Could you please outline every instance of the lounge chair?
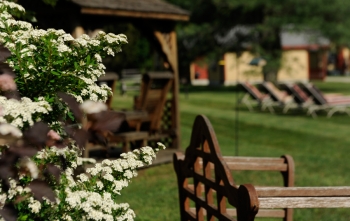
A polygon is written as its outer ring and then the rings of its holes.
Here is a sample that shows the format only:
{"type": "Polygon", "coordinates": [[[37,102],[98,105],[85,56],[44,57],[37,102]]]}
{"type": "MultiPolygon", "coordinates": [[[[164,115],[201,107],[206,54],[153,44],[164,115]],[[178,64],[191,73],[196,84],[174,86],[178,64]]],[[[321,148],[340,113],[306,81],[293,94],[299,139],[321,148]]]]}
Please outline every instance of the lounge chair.
{"type": "Polygon", "coordinates": [[[254,111],[253,110],[253,105],[257,104],[261,106],[261,110],[265,110],[267,107],[271,113],[275,113],[273,108],[276,104],[271,98],[268,94],[265,94],[259,91],[259,89],[253,85],[247,82],[242,82],[238,84],[243,88],[246,93],[240,101],[240,103],[242,103],[246,105],[250,112],[254,111]]]}
{"type": "Polygon", "coordinates": [[[324,110],[327,111],[327,117],[331,117],[334,113],[339,112],[344,112],[348,114],[350,117],[350,110],[348,109],[350,106],[350,97],[348,96],[341,96],[337,95],[325,96],[317,87],[310,83],[308,84],[299,84],[300,88],[302,88],[313,100],[315,104],[315,105],[310,106],[307,113],[313,116],[316,116],[316,111],[320,110],[324,110]]]}
{"type": "MultiPolygon", "coordinates": [[[[279,85],[290,95],[293,96],[294,100],[294,101],[298,106],[299,108],[306,109],[310,108],[312,105],[316,105],[313,100],[313,98],[303,91],[298,84],[288,83],[283,83],[279,85]]],[[[317,117],[316,116],[313,112],[313,117],[317,117]]]]}
{"type": "Polygon", "coordinates": [[[264,82],[263,81],[262,86],[264,89],[270,95],[271,99],[278,103],[279,103],[280,106],[283,107],[283,113],[287,113],[287,111],[291,108],[299,107],[298,106],[298,104],[294,102],[294,100],[293,96],[289,95],[286,91],[282,91],[277,88],[272,82],[264,82]]]}

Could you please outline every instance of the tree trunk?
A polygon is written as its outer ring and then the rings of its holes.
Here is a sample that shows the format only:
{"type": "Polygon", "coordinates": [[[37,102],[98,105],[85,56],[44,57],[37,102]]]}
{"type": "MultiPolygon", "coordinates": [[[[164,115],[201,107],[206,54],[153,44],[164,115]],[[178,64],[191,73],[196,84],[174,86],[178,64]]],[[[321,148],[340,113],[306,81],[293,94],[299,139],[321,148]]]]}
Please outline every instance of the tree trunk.
{"type": "Polygon", "coordinates": [[[274,83],[277,82],[277,71],[267,71],[269,72],[264,72],[263,75],[264,81],[269,81],[274,83]]]}
{"type": "Polygon", "coordinates": [[[264,81],[278,82],[277,81],[277,75],[281,65],[282,49],[281,45],[280,32],[280,28],[278,27],[270,27],[272,28],[266,30],[261,34],[261,38],[260,45],[262,50],[261,51],[267,63],[266,64],[263,68],[263,73],[264,81]]]}

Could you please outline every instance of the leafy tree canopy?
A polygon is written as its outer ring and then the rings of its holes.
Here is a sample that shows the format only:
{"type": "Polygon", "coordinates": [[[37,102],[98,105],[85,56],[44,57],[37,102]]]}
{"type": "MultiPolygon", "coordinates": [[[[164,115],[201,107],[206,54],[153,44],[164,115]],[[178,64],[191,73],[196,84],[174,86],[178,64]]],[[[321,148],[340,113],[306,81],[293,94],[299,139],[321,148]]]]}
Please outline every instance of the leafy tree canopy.
{"type": "Polygon", "coordinates": [[[281,54],[280,32],[283,28],[287,28],[292,32],[307,31],[317,35],[326,37],[334,43],[340,45],[348,45],[350,37],[350,1],[338,0],[329,1],[323,0],[251,0],[194,0],[190,1],[184,0],[167,0],[170,2],[190,11],[191,13],[191,18],[189,23],[181,25],[178,30],[179,44],[179,48],[184,51],[180,52],[180,56],[186,55],[186,58],[181,58],[180,61],[186,59],[193,59],[198,56],[210,53],[221,54],[226,51],[239,51],[245,49],[245,42],[250,42],[249,46],[252,51],[268,59],[267,69],[273,70],[277,71],[281,54]],[[249,27],[249,32],[245,29],[241,27],[249,27]]]}

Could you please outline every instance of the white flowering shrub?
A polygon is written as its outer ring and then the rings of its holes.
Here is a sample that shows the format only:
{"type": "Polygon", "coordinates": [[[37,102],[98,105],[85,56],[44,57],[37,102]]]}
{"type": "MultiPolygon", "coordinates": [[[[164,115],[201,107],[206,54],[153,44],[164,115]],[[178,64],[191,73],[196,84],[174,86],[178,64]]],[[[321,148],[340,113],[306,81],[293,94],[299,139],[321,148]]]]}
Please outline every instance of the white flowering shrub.
{"type": "Polygon", "coordinates": [[[73,115],[67,111],[66,105],[57,97],[56,93],[62,91],[74,96],[78,102],[82,103],[84,100],[101,101],[105,101],[111,93],[111,89],[105,85],[100,86],[96,84],[96,80],[105,73],[104,71],[105,67],[102,62],[102,58],[108,55],[114,56],[114,54],[121,51],[121,46],[127,42],[126,36],[122,34],[116,35],[111,33],[107,34],[101,31],[98,34],[94,39],[85,34],[76,39],[62,30],[53,30],[55,29],[44,30],[35,28],[29,23],[24,21],[16,20],[13,15],[24,13],[24,8],[17,4],[4,0],[0,0],[0,43],[10,50],[11,55],[7,60],[8,64],[14,71],[16,75],[15,81],[21,97],[27,97],[36,102],[41,96],[51,107],[49,114],[38,114],[42,119],[49,123],[63,117],[72,117],[73,115]]]}
{"type": "MultiPolygon", "coordinates": [[[[158,148],[142,147],[131,152],[121,154],[120,158],[113,160],[106,159],[98,163],[93,159],[81,158],[81,150],[70,137],[64,139],[45,124],[35,124],[23,133],[16,127],[3,122],[0,127],[0,219],[11,220],[15,219],[20,220],[50,221],[63,220],[112,221],[133,221],[136,215],[127,202],[119,202],[118,197],[124,188],[126,188],[133,177],[137,176],[137,169],[151,164],[158,151],[165,148],[164,144],[158,143],[158,148]],[[82,168],[85,163],[89,164],[83,172],[78,172],[77,168],[82,168]]],[[[74,133],[87,132],[89,127],[97,128],[93,125],[100,125],[99,118],[93,118],[93,121],[89,121],[91,115],[99,114],[106,117],[104,104],[97,102],[93,108],[93,102],[89,101],[78,106],[87,116],[81,123],[81,127],[86,129],[76,129],[74,133]],[[89,111],[93,110],[92,114],[84,110],[89,111]]],[[[101,122],[105,122],[105,118],[101,118],[101,122]]]]}
{"type": "Polygon", "coordinates": [[[127,187],[131,179],[137,175],[137,169],[144,166],[151,164],[159,149],[165,149],[164,145],[159,143],[159,148],[144,147],[122,155],[120,159],[112,160],[104,159],[101,163],[97,163],[92,159],[79,158],[75,147],[59,148],[55,147],[43,149],[30,159],[26,159],[26,168],[30,168],[25,172],[20,174],[19,180],[9,179],[9,184],[10,188],[6,191],[0,190],[0,210],[6,203],[20,201],[15,204],[19,213],[18,220],[93,220],[104,220],[108,221],[121,220],[134,220],[135,214],[128,204],[119,202],[118,198],[123,188],[127,187]],[[62,156],[68,163],[65,167],[57,183],[53,177],[51,181],[52,188],[56,193],[54,202],[47,198],[34,199],[31,188],[28,187],[35,177],[40,177],[40,168],[44,165],[51,164],[60,165],[60,159],[62,156]],[[76,167],[81,165],[86,161],[95,164],[84,173],[75,176],[74,171],[76,167]]]}
{"type": "Polygon", "coordinates": [[[108,55],[112,56],[121,50],[121,45],[127,43],[125,35],[107,34],[101,31],[94,39],[84,35],[77,39],[61,30],[43,30],[35,28],[29,23],[17,20],[24,12],[24,8],[11,1],[0,0],[0,44],[9,49],[10,55],[7,60],[8,67],[0,71],[5,72],[0,75],[0,220],[43,221],[67,220],[72,221],[82,220],[91,221],[134,221],[135,214],[128,204],[118,201],[118,197],[133,177],[137,176],[137,169],[151,164],[157,152],[166,147],[159,143],[158,148],[142,147],[131,152],[122,154],[120,158],[113,160],[106,159],[97,164],[93,159],[80,158],[82,150],[88,141],[105,143],[107,135],[120,128],[125,116],[108,112],[105,103],[111,89],[104,85],[99,87],[95,82],[104,72],[105,67],[102,63],[102,58],[108,55]],[[89,163],[90,167],[80,172],[84,163],[89,163]],[[67,121],[69,117],[72,121],[67,121]]]}

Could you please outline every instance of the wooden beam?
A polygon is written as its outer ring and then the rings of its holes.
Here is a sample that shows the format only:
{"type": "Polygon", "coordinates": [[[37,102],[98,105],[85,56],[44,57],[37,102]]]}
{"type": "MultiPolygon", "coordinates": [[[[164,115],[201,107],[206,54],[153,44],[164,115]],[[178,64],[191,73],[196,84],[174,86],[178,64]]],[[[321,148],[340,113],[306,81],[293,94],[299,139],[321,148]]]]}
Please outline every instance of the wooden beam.
{"type": "Polygon", "coordinates": [[[111,9],[91,8],[82,8],[81,11],[82,14],[104,15],[112,16],[129,17],[139,18],[158,19],[163,19],[181,21],[188,21],[189,19],[189,15],[173,14],[157,12],[151,12],[133,11],[125,10],[111,9]]]}
{"type": "Polygon", "coordinates": [[[166,56],[168,62],[174,74],[174,81],[172,89],[173,99],[173,104],[172,102],[173,108],[173,113],[171,114],[174,114],[173,121],[174,119],[173,124],[175,128],[176,136],[176,138],[173,143],[173,148],[179,149],[180,147],[180,142],[179,144],[180,136],[180,123],[179,104],[178,99],[179,101],[179,76],[178,67],[177,48],[177,44],[176,33],[177,32],[173,31],[169,33],[162,33],[158,31],[154,31],[154,34],[156,38],[160,44],[163,52],[166,56]]]}

